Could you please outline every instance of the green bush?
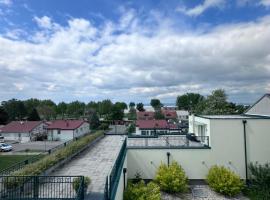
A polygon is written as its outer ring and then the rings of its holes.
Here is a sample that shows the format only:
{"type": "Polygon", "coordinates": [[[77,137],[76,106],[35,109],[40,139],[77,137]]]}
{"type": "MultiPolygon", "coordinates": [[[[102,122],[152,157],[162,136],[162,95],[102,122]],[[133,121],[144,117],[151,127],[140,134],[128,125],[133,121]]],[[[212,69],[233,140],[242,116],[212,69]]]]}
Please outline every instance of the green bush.
{"type": "Polygon", "coordinates": [[[127,188],[124,193],[124,200],[161,200],[161,196],[160,189],[158,185],[152,182],[151,182],[146,185],[145,185],[144,181],[141,180],[141,181],[135,184],[128,182],[128,184],[127,188]]]}
{"type": "MultiPolygon", "coordinates": [[[[80,188],[81,180],[82,179],[78,177],[74,179],[72,184],[73,188],[76,192],[77,193],[80,188]]],[[[91,179],[88,177],[84,177],[84,189],[86,189],[91,182],[91,179]]]]}
{"type": "Polygon", "coordinates": [[[214,165],[216,166],[211,167],[208,173],[207,178],[207,182],[211,188],[215,191],[224,195],[231,196],[229,197],[234,196],[240,193],[244,186],[243,182],[242,181],[238,175],[223,166],[218,166],[214,165]]]}
{"type": "Polygon", "coordinates": [[[251,163],[249,166],[250,177],[249,178],[249,185],[246,189],[246,193],[250,198],[252,200],[266,199],[270,199],[270,164],[268,163],[262,165],[255,163],[256,164],[251,163]]]}
{"type": "Polygon", "coordinates": [[[100,130],[108,130],[109,128],[109,124],[107,123],[103,123],[97,128],[100,130]]]}
{"type": "Polygon", "coordinates": [[[162,163],[159,167],[156,175],[155,180],[159,185],[161,189],[162,190],[167,192],[170,193],[184,192],[187,191],[187,178],[183,169],[176,161],[173,161],[171,165],[169,167],[166,165],[162,163]]]}

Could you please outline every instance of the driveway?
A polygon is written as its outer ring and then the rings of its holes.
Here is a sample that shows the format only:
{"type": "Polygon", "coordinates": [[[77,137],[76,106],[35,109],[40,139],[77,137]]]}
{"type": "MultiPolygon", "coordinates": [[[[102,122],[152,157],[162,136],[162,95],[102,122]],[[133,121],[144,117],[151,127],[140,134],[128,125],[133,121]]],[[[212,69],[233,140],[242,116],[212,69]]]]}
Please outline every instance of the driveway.
{"type": "Polygon", "coordinates": [[[60,176],[71,175],[75,176],[80,175],[87,176],[91,178],[91,183],[87,190],[87,194],[84,199],[97,200],[102,200],[104,196],[104,192],[106,177],[110,172],[112,168],[120,150],[124,140],[126,136],[115,135],[113,136],[106,136],[88,150],[72,160],[72,161],[66,164],[62,167],[57,170],[51,175],[60,176]]]}

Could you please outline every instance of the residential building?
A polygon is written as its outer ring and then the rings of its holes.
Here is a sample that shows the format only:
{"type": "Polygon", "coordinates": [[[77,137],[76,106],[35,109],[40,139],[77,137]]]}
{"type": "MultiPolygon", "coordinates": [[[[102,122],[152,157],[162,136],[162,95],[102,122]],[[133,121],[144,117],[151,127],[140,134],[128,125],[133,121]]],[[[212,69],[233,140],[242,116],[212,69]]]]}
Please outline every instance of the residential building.
{"type": "Polygon", "coordinates": [[[252,115],[265,116],[270,117],[270,93],[263,95],[260,99],[251,106],[245,113],[247,115],[252,115]]]}
{"type": "Polygon", "coordinates": [[[0,135],[3,136],[5,141],[15,141],[22,142],[22,143],[36,140],[36,138],[40,135],[46,134],[45,129],[46,124],[44,122],[40,121],[13,121],[1,128],[1,130],[0,135]]]}
{"type": "Polygon", "coordinates": [[[175,110],[170,110],[162,109],[162,113],[164,116],[166,120],[176,120],[177,118],[177,114],[175,110]]]}
{"type": "Polygon", "coordinates": [[[176,125],[172,124],[170,124],[165,120],[137,120],[136,123],[136,135],[148,136],[152,136],[160,134],[166,134],[170,132],[170,130],[177,130],[177,129],[176,125]]]}
{"type": "Polygon", "coordinates": [[[186,110],[176,110],[178,120],[181,121],[188,121],[189,116],[189,112],[186,110]]]}
{"type": "Polygon", "coordinates": [[[137,112],[137,120],[153,120],[154,118],[155,113],[152,111],[145,111],[143,112],[137,112]]]}
{"type": "Polygon", "coordinates": [[[81,120],[54,120],[56,121],[52,121],[48,127],[46,127],[48,135],[48,140],[53,140],[65,141],[73,139],[77,137],[80,137],[90,132],[90,125],[87,121],[81,120]]]}

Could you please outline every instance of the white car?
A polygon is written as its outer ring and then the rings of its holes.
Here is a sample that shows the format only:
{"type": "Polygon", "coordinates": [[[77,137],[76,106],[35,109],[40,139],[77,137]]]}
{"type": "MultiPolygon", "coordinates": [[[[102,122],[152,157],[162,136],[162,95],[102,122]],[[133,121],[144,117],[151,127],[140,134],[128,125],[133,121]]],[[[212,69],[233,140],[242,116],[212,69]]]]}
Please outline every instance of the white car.
{"type": "Polygon", "coordinates": [[[7,152],[8,151],[12,151],[12,146],[8,144],[4,143],[0,143],[0,151],[7,152]]]}

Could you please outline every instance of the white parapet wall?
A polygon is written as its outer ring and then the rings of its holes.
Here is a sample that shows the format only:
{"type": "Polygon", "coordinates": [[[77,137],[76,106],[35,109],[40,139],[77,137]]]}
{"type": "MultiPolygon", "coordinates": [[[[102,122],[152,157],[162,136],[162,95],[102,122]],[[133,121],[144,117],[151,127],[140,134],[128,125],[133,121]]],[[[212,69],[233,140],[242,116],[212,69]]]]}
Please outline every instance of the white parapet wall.
{"type": "MultiPolygon", "coordinates": [[[[137,172],[141,173],[143,179],[153,179],[160,164],[162,162],[167,164],[167,152],[171,152],[170,161],[174,160],[181,164],[186,172],[189,179],[205,179],[210,167],[214,165],[221,165],[229,168],[237,173],[244,179],[246,178],[245,156],[243,119],[212,119],[207,122],[210,136],[210,149],[186,149],[142,148],[128,149],[127,156],[127,166],[128,178],[132,179],[137,172]]],[[[262,164],[270,162],[270,119],[265,119],[246,119],[246,128],[247,158],[247,162],[257,162],[262,164]]],[[[202,119],[201,122],[204,122],[208,120],[202,119]]]]}

